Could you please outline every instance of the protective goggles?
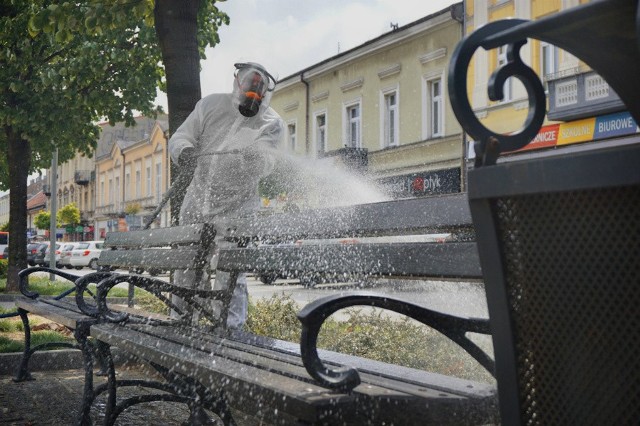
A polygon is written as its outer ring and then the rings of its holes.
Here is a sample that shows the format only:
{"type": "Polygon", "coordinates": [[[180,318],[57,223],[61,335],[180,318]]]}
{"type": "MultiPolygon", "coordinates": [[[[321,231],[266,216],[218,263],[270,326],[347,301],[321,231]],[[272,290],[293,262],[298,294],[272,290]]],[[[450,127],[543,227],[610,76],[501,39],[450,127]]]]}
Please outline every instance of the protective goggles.
{"type": "Polygon", "coordinates": [[[253,99],[260,100],[263,98],[267,91],[274,91],[276,82],[275,78],[263,68],[251,63],[236,63],[235,79],[241,92],[246,96],[253,99]]]}

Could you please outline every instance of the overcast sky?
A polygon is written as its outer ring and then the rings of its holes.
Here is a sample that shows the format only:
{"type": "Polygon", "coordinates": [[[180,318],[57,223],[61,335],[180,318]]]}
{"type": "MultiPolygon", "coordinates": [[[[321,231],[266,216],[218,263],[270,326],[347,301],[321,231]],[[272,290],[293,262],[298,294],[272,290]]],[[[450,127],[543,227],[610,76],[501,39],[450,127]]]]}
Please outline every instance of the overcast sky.
{"type": "MultiPolygon", "coordinates": [[[[283,78],[341,52],[348,50],[391,30],[390,24],[405,25],[453,4],[454,0],[362,0],[356,1],[334,0],[315,1],[293,0],[230,0],[218,3],[218,7],[229,15],[231,24],[220,29],[220,44],[207,50],[207,60],[202,62],[201,83],[203,96],[218,92],[231,92],[234,62],[251,61],[261,63],[275,76],[283,78]]],[[[158,102],[166,108],[166,97],[163,93],[158,102]]]]}

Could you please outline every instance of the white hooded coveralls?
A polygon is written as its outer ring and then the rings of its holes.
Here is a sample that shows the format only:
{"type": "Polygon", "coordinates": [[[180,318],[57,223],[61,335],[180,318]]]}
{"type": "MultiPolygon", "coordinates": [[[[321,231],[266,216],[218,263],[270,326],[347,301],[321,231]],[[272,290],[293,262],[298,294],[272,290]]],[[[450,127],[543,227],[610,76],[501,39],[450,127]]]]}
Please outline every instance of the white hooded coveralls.
{"type": "MultiPolygon", "coordinates": [[[[169,140],[169,150],[172,160],[177,163],[184,148],[192,147],[197,160],[194,176],[186,192],[180,211],[180,224],[187,224],[208,222],[213,223],[221,219],[253,212],[259,208],[260,202],[257,192],[259,179],[271,173],[275,164],[274,150],[278,149],[283,133],[284,126],[281,117],[271,108],[262,104],[255,117],[246,117],[240,114],[231,94],[212,94],[200,100],[192,112],[169,140]],[[240,153],[230,153],[218,155],[205,155],[212,152],[240,150],[240,153]]],[[[228,327],[240,327],[246,319],[247,301],[246,274],[240,274],[231,302],[227,323],[228,327]]],[[[181,271],[175,274],[176,285],[192,286],[195,277],[192,271],[181,271]]],[[[225,289],[229,283],[230,273],[218,271],[216,275],[215,289],[225,289]]],[[[210,282],[197,283],[199,288],[210,289],[210,282]]]]}

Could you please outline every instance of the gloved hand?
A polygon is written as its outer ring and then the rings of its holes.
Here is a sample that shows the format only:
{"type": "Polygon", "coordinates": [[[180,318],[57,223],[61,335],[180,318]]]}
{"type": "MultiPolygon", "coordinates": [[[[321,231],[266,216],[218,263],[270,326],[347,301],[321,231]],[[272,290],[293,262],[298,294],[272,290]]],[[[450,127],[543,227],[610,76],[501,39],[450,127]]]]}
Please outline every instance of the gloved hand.
{"type": "Polygon", "coordinates": [[[186,147],[181,151],[178,161],[178,165],[182,168],[191,168],[191,167],[195,168],[196,159],[195,158],[195,151],[193,147],[186,147]]]}

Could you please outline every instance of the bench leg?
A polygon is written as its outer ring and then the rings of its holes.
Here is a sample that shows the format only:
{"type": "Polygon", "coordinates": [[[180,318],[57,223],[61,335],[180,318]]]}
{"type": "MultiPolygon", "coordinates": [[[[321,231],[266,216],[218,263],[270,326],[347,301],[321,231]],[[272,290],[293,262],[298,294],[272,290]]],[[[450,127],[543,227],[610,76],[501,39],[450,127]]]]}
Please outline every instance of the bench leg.
{"type": "Polygon", "coordinates": [[[30,326],[28,318],[27,313],[24,309],[18,308],[18,312],[23,324],[24,332],[24,349],[23,354],[19,368],[16,375],[13,379],[14,382],[20,382],[30,380],[34,380],[30,373],[28,369],[30,358],[33,352],[31,350],[31,333],[30,326]]]}
{"type": "Polygon", "coordinates": [[[74,336],[79,345],[82,352],[85,375],[83,394],[79,417],[79,424],[82,425],[92,424],[89,415],[91,406],[93,399],[93,345],[88,341],[89,327],[85,327],[78,327],[74,332],[74,336]]]}

